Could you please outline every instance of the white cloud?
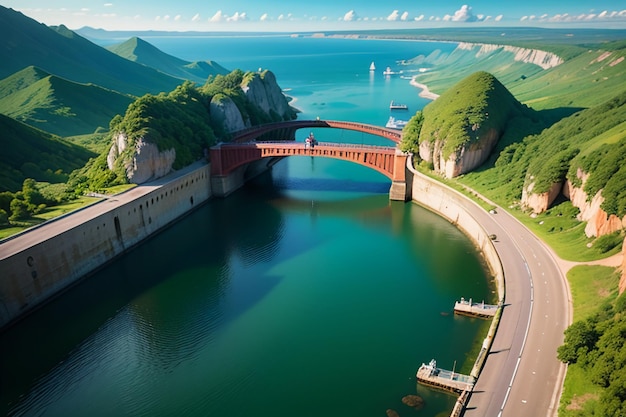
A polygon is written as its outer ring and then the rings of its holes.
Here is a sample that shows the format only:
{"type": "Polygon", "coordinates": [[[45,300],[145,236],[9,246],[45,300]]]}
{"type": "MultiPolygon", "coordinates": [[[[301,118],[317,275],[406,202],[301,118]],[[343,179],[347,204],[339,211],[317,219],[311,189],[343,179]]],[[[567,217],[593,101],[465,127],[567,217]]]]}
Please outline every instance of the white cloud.
{"type": "Polygon", "coordinates": [[[503,14],[501,14],[497,16],[493,19],[498,22],[502,20],[503,18],[503,14]]]}
{"type": "Polygon", "coordinates": [[[400,17],[400,20],[405,21],[407,21],[409,16],[409,14],[406,10],[405,13],[404,11],[400,17]]]}
{"type": "Polygon", "coordinates": [[[356,12],[353,10],[349,10],[344,16],[342,20],[345,21],[354,21],[358,19],[356,12]]]}
{"type": "Polygon", "coordinates": [[[265,13],[258,19],[261,21],[266,21],[270,18],[269,17],[267,13],[265,13]]]}
{"type": "Polygon", "coordinates": [[[196,16],[195,14],[191,20],[194,22],[196,22],[199,21],[201,19],[200,14],[196,14],[196,16]]]}
{"type": "Polygon", "coordinates": [[[221,10],[218,10],[210,19],[209,17],[209,22],[216,23],[223,21],[224,17],[221,10]]]}
{"type": "Polygon", "coordinates": [[[102,6],[107,7],[112,7],[113,5],[113,3],[106,3],[102,6]]]}
{"type": "Polygon", "coordinates": [[[419,16],[414,18],[415,21],[421,21],[426,17],[423,14],[419,16]]]}
{"type": "Polygon", "coordinates": [[[399,12],[398,10],[394,10],[386,19],[389,21],[394,21],[398,20],[399,16],[399,12]]]}
{"type": "Polygon", "coordinates": [[[244,21],[248,20],[247,15],[245,12],[240,13],[238,12],[234,12],[236,13],[232,16],[226,18],[227,21],[231,22],[244,21]]]}
{"type": "Polygon", "coordinates": [[[522,16],[520,19],[521,22],[523,22],[529,19],[529,17],[527,16],[522,16]]]}
{"type": "Polygon", "coordinates": [[[473,15],[471,7],[467,5],[463,5],[460,9],[455,12],[453,16],[446,15],[443,20],[449,20],[459,22],[472,22],[478,20],[476,16],[473,15]]]}
{"type": "Polygon", "coordinates": [[[178,22],[179,21],[183,18],[182,17],[179,13],[179,15],[177,15],[174,17],[174,21],[178,22]]]}

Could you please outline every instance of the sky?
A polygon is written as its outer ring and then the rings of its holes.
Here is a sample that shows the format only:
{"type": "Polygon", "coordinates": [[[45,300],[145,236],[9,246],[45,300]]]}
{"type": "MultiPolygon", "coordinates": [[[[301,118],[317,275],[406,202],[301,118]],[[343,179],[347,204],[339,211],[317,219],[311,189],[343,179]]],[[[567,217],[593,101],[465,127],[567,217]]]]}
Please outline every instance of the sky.
{"type": "Polygon", "coordinates": [[[87,27],[110,30],[220,31],[275,31],[279,32],[337,30],[381,29],[399,29],[441,27],[531,26],[540,27],[590,27],[626,29],[626,3],[622,0],[525,0],[521,1],[467,0],[458,1],[440,0],[293,0],[286,1],[262,0],[86,0],[0,0],[2,6],[14,9],[46,25],[64,25],[71,29],[87,27]]]}

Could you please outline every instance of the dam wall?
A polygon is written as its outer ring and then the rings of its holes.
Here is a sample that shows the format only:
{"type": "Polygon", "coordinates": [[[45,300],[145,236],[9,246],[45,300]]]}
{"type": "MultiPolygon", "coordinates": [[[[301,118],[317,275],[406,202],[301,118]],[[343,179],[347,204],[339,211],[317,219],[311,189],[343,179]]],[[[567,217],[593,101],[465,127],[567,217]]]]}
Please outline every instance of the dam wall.
{"type": "Polygon", "coordinates": [[[455,190],[415,170],[410,166],[411,162],[409,157],[407,164],[410,176],[407,181],[411,188],[412,200],[442,216],[464,232],[473,242],[481,253],[495,281],[499,301],[504,300],[504,275],[501,262],[491,238],[480,224],[464,207],[462,203],[469,199],[455,190]]]}
{"type": "MultiPolygon", "coordinates": [[[[505,296],[505,281],[503,267],[499,256],[491,238],[480,224],[465,207],[466,203],[476,204],[457,191],[427,176],[416,171],[412,166],[411,158],[407,158],[407,183],[411,186],[412,200],[445,218],[466,234],[473,242],[480,252],[490,271],[495,283],[498,297],[498,307],[474,364],[470,376],[478,378],[493,343],[499,323],[505,296]]],[[[457,403],[456,410],[458,406],[463,407],[464,403],[457,403]]],[[[460,293],[458,297],[465,296],[460,293]]]]}
{"type": "Polygon", "coordinates": [[[210,164],[197,163],[192,166],[156,181],[139,186],[67,216],[58,219],[0,244],[0,328],[4,327],[115,258],[140,242],[208,200],[212,195],[210,172],[210,164]]]}

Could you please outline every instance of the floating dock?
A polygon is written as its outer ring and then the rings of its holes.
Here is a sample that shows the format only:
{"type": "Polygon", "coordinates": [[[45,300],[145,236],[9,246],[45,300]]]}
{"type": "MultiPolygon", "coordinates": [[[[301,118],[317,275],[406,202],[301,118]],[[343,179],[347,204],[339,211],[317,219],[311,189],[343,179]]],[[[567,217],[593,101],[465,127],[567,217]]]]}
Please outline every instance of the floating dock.
{"type": "Polygon", "coordinates": [[[490,318],[494,317],[498,308],[498,305],[485,304],[484,301],[480,303],[474,303],[471,298],[468,300],[466,300],[462,297],[460,301],[455,302],[454,311],[455,314],[465,315],[475,317],[486,318],[490,318]]]}
{"type": "Polygon", "coordinates": [[[456,393],[461,393],[465,391],[472,391],[475,381],[474,377],[461,374],[451,371],[438,368],[435,359],[433,359],[427,364],[422,364],[418,370],[416,376],[419,383],[444,390],[456,393]]]}

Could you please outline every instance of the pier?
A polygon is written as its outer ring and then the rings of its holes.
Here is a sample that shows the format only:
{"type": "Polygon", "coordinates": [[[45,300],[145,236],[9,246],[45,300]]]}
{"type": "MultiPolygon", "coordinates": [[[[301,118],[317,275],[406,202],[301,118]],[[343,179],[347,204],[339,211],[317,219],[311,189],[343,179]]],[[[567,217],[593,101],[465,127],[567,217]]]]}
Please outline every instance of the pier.
{"type": "Polygon", "coordinates": [[[471,392],[473,388],[475,381],[474,377],[457,373],[453,371],[445,370],[437,367],[435,359],[433,359],[427,364],[422,363],[422,364],[418,370],[416,376],[419,383],[451,392],[462,394],[465,391],[471,392]]]}
{"type": "Polygon", "coordinates": [[[462,297],[460,301],[455,302],[454,311],[455,314],[484,318],[490,318],[494,317],[498,309],[498,305],[493,305],[487,304],[486,305],[484,301],[480,303],[474,303],[471,298],[468,300],[466,300],[462,297]]]}

